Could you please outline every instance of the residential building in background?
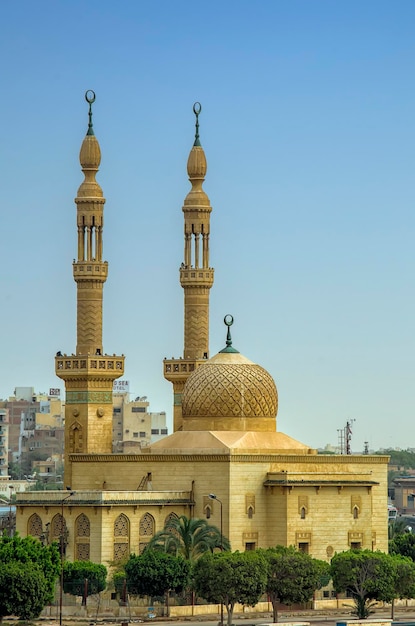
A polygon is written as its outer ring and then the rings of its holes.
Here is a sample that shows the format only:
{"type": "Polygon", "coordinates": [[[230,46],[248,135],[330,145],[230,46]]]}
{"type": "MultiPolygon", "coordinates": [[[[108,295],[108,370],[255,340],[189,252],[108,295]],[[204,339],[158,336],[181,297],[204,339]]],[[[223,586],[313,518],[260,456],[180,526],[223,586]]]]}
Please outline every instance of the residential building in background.
{"type": "Polygon", "coordinates": [[[150,405],[146,396],[142,397],[136,397],[134,401],[129,400],[129,392],[117,392],[113,394],[113,452],[118,453],[127,452],[137,452],[162,438],[168,434],[168,429],[166,423],[166,412],[155,413],[148,410],[150,405]]]}
{"type": "Polygon", "coordinates": [[[8,477],[8,458],[9,424],[9,410],[6,408],[0,408],[0,480],[5,478],[6,480],[8,477]]]}

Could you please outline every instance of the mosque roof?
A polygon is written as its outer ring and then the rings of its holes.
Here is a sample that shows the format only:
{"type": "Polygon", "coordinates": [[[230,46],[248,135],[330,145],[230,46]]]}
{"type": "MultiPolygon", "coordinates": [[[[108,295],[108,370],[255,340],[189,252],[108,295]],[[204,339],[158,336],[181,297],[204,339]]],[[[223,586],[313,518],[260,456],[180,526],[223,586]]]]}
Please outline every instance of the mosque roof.
{"type": "Polygon", "coordinates": [[[164,452],[170,454],[224,454],[229,453],[258,454],[269,453],[292,454],[304,454],[315,453],[309,447],[283,433],[227,431],[178,431],[153,444],[148,449],[148,453],[157,453],[164,452]]]}

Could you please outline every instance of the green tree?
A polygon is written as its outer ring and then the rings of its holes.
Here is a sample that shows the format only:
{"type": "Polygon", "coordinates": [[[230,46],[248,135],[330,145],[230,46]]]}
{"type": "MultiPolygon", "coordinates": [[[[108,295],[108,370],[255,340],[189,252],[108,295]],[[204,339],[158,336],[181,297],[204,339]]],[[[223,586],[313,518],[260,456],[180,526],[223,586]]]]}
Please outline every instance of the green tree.
{"type": "Polygon", "coordinates": [[[193,575],[196,592],[208,601],[225,605],[228,616],[228,626],[231,626],[235,604],[238,603],[253,606],[258,602],[266,587],[267,577],[267,563],[263,555],[257,551],[241,552],[207,553],[195,562],[193,569],[193,575]]]}
{"type": "Polygon", "coordinates": [[[17,562],[25,565],[31,563],[38,566],[46,580],[48,593],[45,604],[52,602],[54,597],[55,582],[60,573],[60,556],[57,544],[52,544],[44,547],[40,541],[30,536],[22,538],[16,533],[13,537],[3,536],[0,539],[0,564],[2,565],[17,562]]]}
{"type": "Polygon", "coordinates": [[[394,602],[395,598],[411,598],[415,597],[415,563],[410,558],[399,555],[393,555],[394,562],[396,570],[395,581],[395,593],[392,602],[392,608],[391,615],[392,621],[395,617],[395,604],[394,602]]]}
{"type": "Polygon", "coordinates": [[[336,554],[332,559],[330,569],[334,588],[337,593],[346,592],[350,594],[355,604],[355,614],[360,619],[367,618],[371,611],[372,601],[380,601],[391,602],[395,596],[396,567],[392,556],[381,552],[374,552],[367,550],[352,550],[336,554]]]}
{"type": "Polygon", "coordinates": [[[391,554],[395,554],[408,557],[414,561],[415,561],[415,534],[408,532],[401,534],[396,534],[393,539],[389,543],[389,551],[391,554]]]}
{"type": "Polygon", "coordinates": [[[407,469],[411,468],[415,468],[415,453],[411,452],[408,450],[405,451],[401,450],[395,450],[391,448],[376,452],[375,454],[386,455],[390,455],[389,465],[395,465],[401,468],[407,469]]]}
{"type": "Polygon", "coordinates": [[[127,582],[127,588],[130,593],[141,596],[164,596],[167,616],[169,616],[169,596],[171,591],[178,592],[182,591],[188,583],[190,566],[188,562],[180,556],[175,556],[154,550],[146,550],[141,556],[131,555],[125,566],[125,570],[127,582]]]}
{"type": "Polygon", "coordinates": [[[0,570],[0,621],[6,616],[11,615],[15,615],[24,620],[33,619],[38,617],[50,598],[48,582],[39,565],[29,562],[24,563],[17,561],[2,563],[0,570]]]}
{"type": "Polygon", "coordinates": [[[316,589],[322,588],[323,583],[327,584],[330,578],[329,573],[329,564],[313,558],[307,554],[299,551],[293,546],[288,547],[278,546],[267,550],[261,550],[268,564],[266,590],[273,607],[273,622],[278,622],[278,613],[277,609],[278,603],[289,605],[307,602],[311,600],[316,589]]]}
{"type": "Polygon", "coordinates": [[[190,519],[183,515],[177,518],[170,518],[167,522],[163,530],[159,531],[152,539],[147,546],[147,550],[151,549],[168,553],[177,556],[181,556],[192,563],[209,550],[211,552],[216,549],[230,550],[230,545],[228,539],[221,534],[217,527],[209,524],[203,519],[190,519]]]}
{"type": "Polygon", "coordinates": [[[86,605],[86,600],[88,596],[100,593],[106,588],[107,569],[104,565],[94,563],[90,561],[77,561],[71,562],[67,561],[64,563],[63,578],[63,589],[65,593],[77,596],[82,596],[83,600],[81,604],[86,605]]]}

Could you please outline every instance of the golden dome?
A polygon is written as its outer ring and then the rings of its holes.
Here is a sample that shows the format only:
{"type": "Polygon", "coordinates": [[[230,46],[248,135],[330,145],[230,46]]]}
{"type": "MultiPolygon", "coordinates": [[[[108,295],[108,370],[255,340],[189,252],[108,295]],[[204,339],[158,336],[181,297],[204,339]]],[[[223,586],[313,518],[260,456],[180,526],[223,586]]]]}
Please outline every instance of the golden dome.
{"type": "Polygon", "coordinates": [[[232,348],[230,339],[225,349],[197,368],[189,377],[184,387],[182,402],[183,430],[218,430],[275,431],[278,406],[278,395],[274,380],[264,368],[254,363],[232,348]]]}

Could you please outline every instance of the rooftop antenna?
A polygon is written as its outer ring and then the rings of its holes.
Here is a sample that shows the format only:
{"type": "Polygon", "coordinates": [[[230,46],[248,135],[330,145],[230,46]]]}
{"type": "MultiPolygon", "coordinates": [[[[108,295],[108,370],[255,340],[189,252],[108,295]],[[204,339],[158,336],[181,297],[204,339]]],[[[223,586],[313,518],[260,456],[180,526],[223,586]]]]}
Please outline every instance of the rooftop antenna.
{"type": "Polygon", "coordinates": [[[356,419],[351,419],[347,421],[345,429],[345,437],[346,451],[346,455],[352,455],[351,448],[352,426],[356,419]]]}
{"type": "Polygon", "coordinates": [[[353,423],[357,420],[353,419],[349,419],[346,423],[345,427],[337,430],[338,434],[338,443],[341,455],[352,455],[351,449],[352,427],[353,423]]]}

